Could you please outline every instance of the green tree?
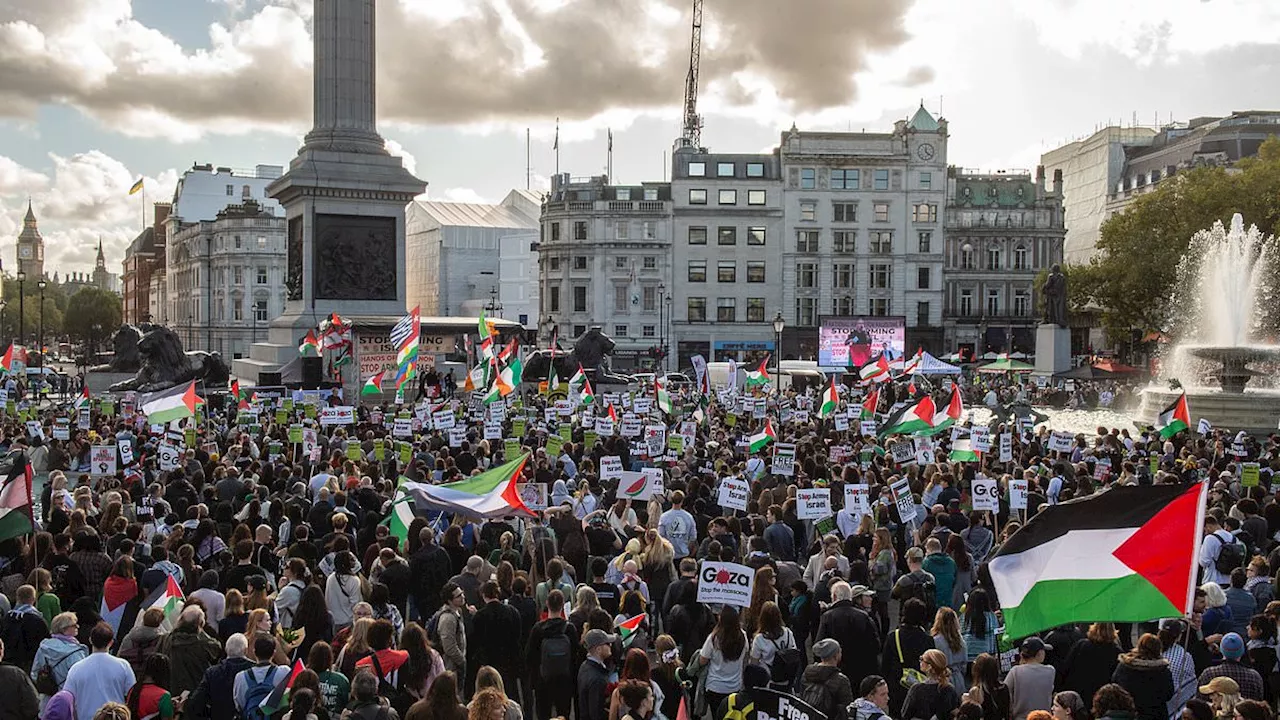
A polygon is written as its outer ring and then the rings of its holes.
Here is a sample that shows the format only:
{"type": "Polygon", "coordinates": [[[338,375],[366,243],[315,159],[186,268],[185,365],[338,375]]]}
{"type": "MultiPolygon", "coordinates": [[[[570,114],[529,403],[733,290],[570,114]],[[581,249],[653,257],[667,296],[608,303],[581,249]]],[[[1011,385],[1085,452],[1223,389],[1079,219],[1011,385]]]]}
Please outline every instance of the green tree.
{"type": "Polygon", "coordinates": [[[74,340],[91,347],[101,347],[122,324],[122,302],[120,297],[111,292],[94,287],[86,287],[78,291],[67,300],[66,332],[74,340]]]}
{"type": "Polygon", "coordinates": [[[1069,277],[1079,286],[1077,299],[1101,307],[1103,325],[1112,339],[1130,336],[1133,331],[1170,330],[1172,299],[1178,266],[1195,232],[1209,228],[1216,220],[1228,224],[1233,214],[1240,213],[1246,224],[1255,224],[1266,234],[1280,233],[1280,139],[1272,137],[1261,146],[1257,157],[1241,160],[1231,172],[1219,167],[1187,170],[1159,184],[1156,189],[1137,198],[1126,210],[1103,223],[1097,251],[1089,265],[1073,267],[1069,277]]]}
{"type": "MultiPolygon", "coordinates": [[[[0,335],[4,341],[1,345],[7,344],[9,339],[18,337],[20,327],[19,318],[20,312],[23,320],[21,327],[26,336],[24,344],[32,348],[36,347],[39,337],[41,314],[41,295],[38,286],[32,282],[23,283],[23,300],[19,300],[19,285],[15,278],[4,277],[5,306],[0,313],[0,335]]],[[[59,302],[64,296],[60,288],[50,285],[44,290],[44,337],[46,345],[53,345],[62,336],[64,312],[59,302]]]]}

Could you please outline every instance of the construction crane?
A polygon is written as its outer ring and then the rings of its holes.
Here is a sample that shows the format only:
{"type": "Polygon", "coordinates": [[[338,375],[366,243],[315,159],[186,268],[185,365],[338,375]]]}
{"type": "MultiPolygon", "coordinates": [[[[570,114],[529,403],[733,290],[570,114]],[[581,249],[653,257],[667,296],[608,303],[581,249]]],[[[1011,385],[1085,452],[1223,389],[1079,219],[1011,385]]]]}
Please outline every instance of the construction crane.
{"type": "Polygon", "coordinates": [[[688,147],[701,148],[702,119],[697,112],[697,102],[699,87],[699,75],[701,40],[703,15],[703,0],[693,0],[690,64],[686,82],[683,123],[683,135],[680,145],[688,147]]]}

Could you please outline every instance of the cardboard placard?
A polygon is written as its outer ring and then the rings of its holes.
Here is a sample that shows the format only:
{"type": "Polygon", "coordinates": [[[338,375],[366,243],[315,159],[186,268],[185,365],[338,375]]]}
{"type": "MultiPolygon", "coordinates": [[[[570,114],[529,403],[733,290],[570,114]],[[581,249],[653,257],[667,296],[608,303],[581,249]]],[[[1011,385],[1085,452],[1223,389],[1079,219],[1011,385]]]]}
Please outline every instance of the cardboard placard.
{"type": "Polygon", "coordinates": [[[733,478],[724,478],[720,485],[717,504],[722,508],[743,511],[747,510],[750,490],[747,482],[733,478]]]}
{"type": "Polygon", "coordinates": [[[1010,500],[1010,506],[1011,510],[1026,510],[1028,501],[1028,481],[1024,478],[1012,478],[1008,481],[1010,500]]]}
{"type": "Polygon", "coordinates": [[[845,509],[857,515],[864,515],[870,513],[870,492],[869,485],[864,483],[851,483],[845,485],[845,509]]]}
{"type": "Polygon", "coordinates": [[[794,476],[794,466],[796,450],[796,445],[793,443],[775,443],[771,470],[772,474],[790,477],[794,476]]]}
{"type": "Polygon", "coordinates": [[[602,456],[600,459],[600,480],[620,479],[624,470],[620,456],[602,456]]]}
{"type": "Polygon", "coordinates": [[[972,508],[976,511],[982,511],[999,512],[999,495],[998,484],[996,480],[983,477],[974,478],[972,489],[972,508]]]}
{"type": "Polygon", "coordinates": [[[521,500],[530,511],[536,512],[545,510],[548,502],[548,492],[546,483],[517,483],[517,492],[521,500]]]}
{"type": "Polygon", "coordinates": [[[91,474],[101,476],[110,476],[115,474],[117,470],[117,447],[113,445],[104,445],[102,446],[92,446],[90,459],[91,469],[91,474]]]}
{"type": "Polygon", "coordinates": [[[354,424],[355,418],[355,410],[353,406],[333,406],[323,408],[320,413],[320,424],[328,426],[335,425],[349,425],[354,424]]]}
{"type": "Polygon", "coordinates": [[[743,607],[750,607],[755,571],[752,567],[731,563],[704,561],[699,571],[697,603],[722,604],[743,607]]]}
{"type": "Polygon", "coordinates": [[[796,496],[797,517],[802,520],[818,520],[831,515],[830,488],[812,488],[810,489],[798,489],[796,496]]]}

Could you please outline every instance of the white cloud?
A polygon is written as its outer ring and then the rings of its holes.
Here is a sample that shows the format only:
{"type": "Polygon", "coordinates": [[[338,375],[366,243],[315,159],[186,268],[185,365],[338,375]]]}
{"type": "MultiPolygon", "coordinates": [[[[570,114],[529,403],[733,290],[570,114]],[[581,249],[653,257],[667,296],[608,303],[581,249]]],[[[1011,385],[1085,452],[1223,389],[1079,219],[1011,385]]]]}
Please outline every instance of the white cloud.
{"type": "Polygon", "coordinates": [[[405,168],[411,174],[416,176],[417,166],[417,161],[413,154],[409,153],[399,142],[388,138],[385,142],[385,147],[389,154],[393,156],[400,157],[405,168]]]}

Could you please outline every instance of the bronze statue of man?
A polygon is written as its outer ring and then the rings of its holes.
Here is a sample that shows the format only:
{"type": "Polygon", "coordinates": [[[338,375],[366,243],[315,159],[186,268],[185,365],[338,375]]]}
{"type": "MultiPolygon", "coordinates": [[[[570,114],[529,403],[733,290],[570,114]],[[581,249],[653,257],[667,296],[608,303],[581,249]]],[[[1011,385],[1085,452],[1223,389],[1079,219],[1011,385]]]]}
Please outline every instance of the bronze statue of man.
{"type": "Polygon", "coordinates": [[[1067,279],[1058,264],[1053,264],[1043,288],[1043,323],[1056,325],[1063,328],[1067,328],[1067,279]]]}

